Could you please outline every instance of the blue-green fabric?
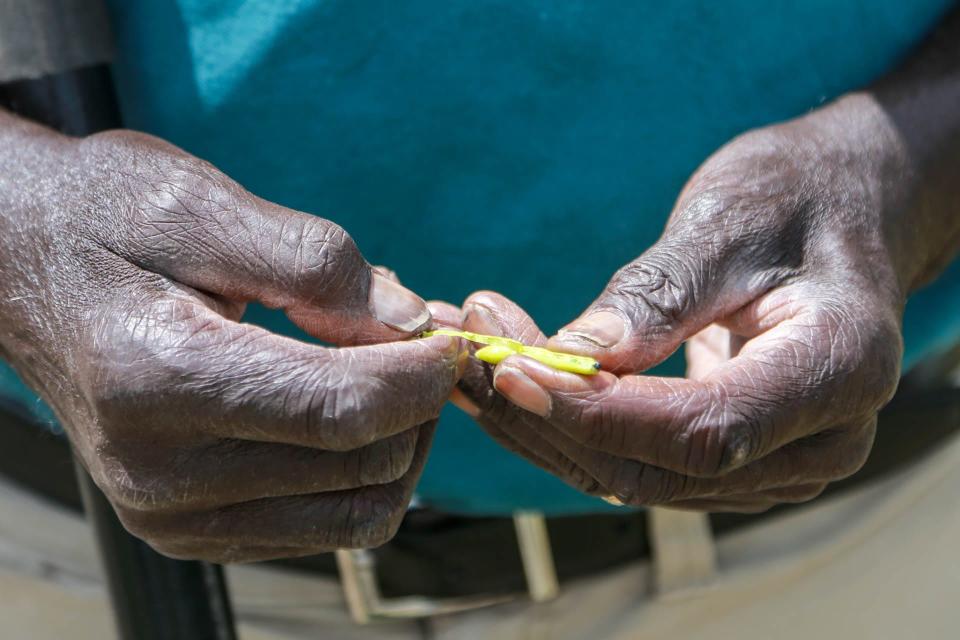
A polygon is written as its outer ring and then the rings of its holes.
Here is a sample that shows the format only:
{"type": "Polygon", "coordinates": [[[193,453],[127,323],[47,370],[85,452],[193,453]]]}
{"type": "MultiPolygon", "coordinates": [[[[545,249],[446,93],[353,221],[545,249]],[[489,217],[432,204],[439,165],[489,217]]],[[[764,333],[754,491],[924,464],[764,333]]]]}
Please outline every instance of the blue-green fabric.
{"type": "MultiPolygon", "coordinates": [[[[739,132],[803,113],[882,74],[915,45],[941,16],[950,0],[802,0],[777,2],[688,0],[623,2],[588,0],[145,0],[111,2],[119,55],[115,70],[127,125],[157,134],[210,161],[262,197],[335,220],[348,229],[371,262],[396,268],[404,283],[426,297],[459,302],[474,289],[492,288],[518,301],[549,331],[573,317],[595,296],[615,269],[655,242],[683,181],[713,150],[739,132]]],[[[499,448],[462,414],[447,410],[418,493],[423,502],[458,512],[495,513],[528,506],[563,514],[603,507],[499,448]]],[[[912,298],[906,320],[907,365],[960,336],[960,265],[955,264],[936,286],[912,298]]],[[[289,330],[283,320],[262,310],[253,312],[254,320],[289,330]]],[[[678,374],[683,366],[676,357],[660,370],[678,374]]],[[[29,398],[28,405],[42,414],[44,406],[29,398]]]]}

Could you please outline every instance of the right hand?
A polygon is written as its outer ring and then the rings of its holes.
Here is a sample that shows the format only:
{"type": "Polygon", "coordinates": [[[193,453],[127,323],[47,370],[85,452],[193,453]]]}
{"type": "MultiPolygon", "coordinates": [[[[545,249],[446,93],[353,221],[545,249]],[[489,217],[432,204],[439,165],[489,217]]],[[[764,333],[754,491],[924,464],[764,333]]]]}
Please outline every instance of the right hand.
{"type": "Polygon", "coordinates": [[[431,323],[423,300],[368,264],[346,232],[336,224],[256,198],[210,165],[154,138],[122,130],[71,140],[0,113],[0,125],[15,128],[19,158],[0,158],[0,345],[4,355],[55,410],[83,464],[109,499],[126,528],[168,556],[226,562],[306,555],[342,547],[375,547],[393,536],[420,475],[438,414],[458,378],[465,359],[462,341],[444,336],[403,342],[431,323]],[[283,310],[293,322],[317,338],[350,348],[323,348],[287,338],[239,321],[249,299],[283,310]]]}

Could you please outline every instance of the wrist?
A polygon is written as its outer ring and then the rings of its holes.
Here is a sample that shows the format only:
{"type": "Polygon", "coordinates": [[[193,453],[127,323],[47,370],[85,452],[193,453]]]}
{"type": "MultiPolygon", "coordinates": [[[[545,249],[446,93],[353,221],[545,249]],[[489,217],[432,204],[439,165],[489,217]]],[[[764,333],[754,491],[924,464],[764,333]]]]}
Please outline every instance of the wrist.
{"type": "Polygon", "coordinates": [[[44,216],[46,208],[43,203],[57,192],[57,184],[67,172],[66,157],[75,140],[50,129],[14,115],[0,108],[0,249],[0,269],[7,274],[13,260],[19,262],[17,255],[5,249],[14,249],[44,216]]]}
{"type": "Polygon", "coordinates": [[[31,368],[26,362],[33,359],[29,352],[35,349],[44,325],[41,309],[51,294],[47,289],[50,270],[57,261],[57,251],[51,247],[49,224],[50,200],[58,195],[63,176],[66,172],[66,156],[73,139],[12,115],[0,109],[0,353],[22,370],[31,368]]]}
{"type": "Polygon", "coordinates": [[[921,147],[911,142],[901,122],[871,93],[860,92],[851,94],[798,120],[809,130],[817,151],[817,170],[846,176],[839,186],[845,193],[838,194],[840,208],[846,208],[846,198],[861,198],[863,226],[856,230],[861,239],[876,236],[879,250],[884,253],[904,297],[924,284],[946,266],[957,249],[960,238],[960,175],[953,180],[944,180],[943,169],[938,160],[944,152],[944,147],[921,147]]]}

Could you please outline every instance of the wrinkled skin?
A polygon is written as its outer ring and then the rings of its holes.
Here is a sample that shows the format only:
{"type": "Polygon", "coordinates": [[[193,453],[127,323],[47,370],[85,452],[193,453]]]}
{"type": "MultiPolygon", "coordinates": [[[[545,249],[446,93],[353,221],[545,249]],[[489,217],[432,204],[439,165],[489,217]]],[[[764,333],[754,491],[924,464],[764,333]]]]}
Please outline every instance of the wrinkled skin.
{"type": "Polygon", "coordinates": [[[618,272],[587,311],[549,340],[522,309],[494,292],[477,292],[464,303],[462,320],[454,307],[435,305],[434,316],[476,332],[495,334],[598,358],[605,369],[593,378],[560,372],[522,356],[512,356],[494,368],[473,359],[453,399],[502,444],[581,490],[618,504],[658,505],[697,510],[756,512],[782,502],[803,502],[820,494],[829,482],[849,476],[862,466],[873,444],[878,411],[895,393],[903,350],[900,323],[907,294],[941,267],[957,250],[960,214],[955,186],[933,180],[916,159],[922,143],[914,144],[892,125],[892,117],[873,96],[854,95],[810,116],[742,135],[710,157],[685,186],[660,241],[618,272]],[[672,353],[687,341],[688,377],[680,380],[640,374],[672,353]]]}
{"type": "Polygon", "coordinates": [[[258,199],[206,163],[154,138],[129,132],[111,132],[80,140],[68,139],[0,112],[0,139],[18,157],[0,159],[0,199],[3,246],[0,318],[3,354],[55,409],[76,451],[129,530],[169,556],[228,562],[303,555],[344,547],[372,547],[387,541],[398,527],[422,469],[437,417],[463,365],[462,343],[449,337],[403,342],[431,322],[425,302],[393,281],[388,271],[372,270],[347,234],[335,224],[258,199]],[[250,299],[281,309],[309,334],[339,345],[368,345],[334,349],[305,344],[238,321],[250,299]]]}
{"type": "MultiPolygon", "coordinates": [[[[945,265],[960,244],[960,20],[956,11],[924,50],[872,94],[856,94],[799,120],[745,135],[721,150],[689,181],[661,241],[617,274],[584,317],[599,310],[606,321],[591,328],[575,324],[551,340],[554,347],[596,356],[607,370],[592,379],[556,372],[521,357],[510,358],[494,369],[472,362],[458,391],[453,387],[465,363],[462,343],[448,338],[403,342],[431,322],[422,301],[367,264],[347,234],[334,224],[257,199],[209,165],[151,137],[121,131],[74,141],[0,112],[0,353],[56,411],[82,461],[128,528],[167,555],[227,562],[309,554],[334,548],[376,546],[396,531],[424,462],[439,408],[451,393],[497,440],[580,488],[624,503],[748,511],[815,496],[827,482],[856,471],[870,449],[877,411],[895,389],[901,352],[900,317],[906,295],[945,265]],[[238,322],[250,299],[281,309],[307,333],[345,348],[314,347],[238,322]],[[639,374],[689,339],[690,378],[661,380],[639,374]]],[[[523,311],[497,294],[479,293],[460,309],[435,304],[438,321],[542,344],[548,340],[523,311]]]]}

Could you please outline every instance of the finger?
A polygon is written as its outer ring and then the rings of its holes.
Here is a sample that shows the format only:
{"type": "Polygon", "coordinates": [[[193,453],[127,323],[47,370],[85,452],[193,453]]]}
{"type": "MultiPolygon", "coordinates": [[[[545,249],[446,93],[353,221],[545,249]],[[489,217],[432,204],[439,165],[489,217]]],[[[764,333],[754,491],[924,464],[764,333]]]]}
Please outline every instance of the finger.
{"type": "Polygon", "coordinates": [[[508,419],[499,419],[488,413],[482,413],[475,419],[495,441],[508,450],[526,459],[533,464],[552,474],[583,493],[600,497],[610,494],[608,490],[582,465],[569,455],[570,450],[583,449],[555,430],[545,429],[537,420],[520,415],[512,416],[508,419]]]}
{"type": "Polygon", "coordinates": [[[338,451],[353,450],[437,418],[467,358],[461,340],[444,336],[371,346],[329,349],[282,337],[255,326],[226,320],[194,299],[183,296],[164,296],[147,305],[133,304],[134,311],[119,313],[126,320],[118,324],[112,307],[93,342],[100,351],[92,355],[91,388],[97,390],[91,401],[104,420],[158,425],[158,435],[165,438],[170,431],[191,433],[190,438],[201,436],[284,443],[338,451]]]}
{"type": "Polygon", "coordinates": [[[551,474],[566,481],[577,489],[587,493],[596,490],[599,486],[594,479],[587,479],[577,465],[560,453],[519,418],[508,425],[508,430],[502,429],[501,424],[481,414],[477,420],[488,434],[501,446],[511,452],[522,457],[551,474]]]}
{"type": "Polygon", "coordinates": [[[454,305],[441,301],[429,301],[427,305],[433,319],[433,326],[441,326],[459,329],[462,327],[462,310],[454,305]]]}
{"type": "Polygon", "coordinates": [[[713,500],[685,500],[657,506],[660,508],[707,513],[731,513],[754,514],[764,513],[774,506],[775,502],[764,500],[725,500],[721,499],[713,500]]]}
{"type": "Polygon", "coordinates": [[[165,450],[162,458],[142,461],[153,456],[129,456],[124,471],[124,487],[112,496],[117,504],[131,510],[182,512],[186,510],[207,509],[266,498],[315,494],[391,483],[404,476],[413,462],[419,429],[415,427],[353,451],[338,452],[291,445],[233,440],[220,440],[201,448],[191,447],[181,450],[165,450]],[[169,469],[178,469],[172,475],[169,469]]]}
{"type": "MultiPolygon", "coordinates": [[[[492,367],[473,359],[466,371],[452,400],[478,422],[492,438],[505,448],[524,457],[536,465],[559,477],[583,492],[593,494],[599,491],[599,483],[580,468],[554,444],[542,435],[543,425],[540,420],[506,401],[492,386],[492,367]]],[[[518,306],[503,296],[492,292],[478,292],[469,297],[464,304],[464,329],[483,334],[509,337],[530,344],[543,344],[546,338],[530,317],[518,306]]],[[[554,437],[566,437],[559,434],[550,434],[554,437]]]]}
{"type": "Polygon", "coordinates": [[[583,448],[578,451],[565,451],[571,459],[599,482],[608,494],[624,504],[638,506],[672,504],[680,501],[712,499],[728,500],[735,496],[750,500],[755,496],[769,492],[764,501],[779,497],[781,501],[788,501],[791,492],[800,486],[822,484],[844,478],[855,472],[863,465],[872,444],[874,423],[842,428],[787,446],[763,459],[720,478],[695,478],[650,465],[583,448]]]}
{"type": "Polygon", "coordinates": [[[111,248],[141,268],[168,276],[191,287],[235,300],[257,300],[270,307],[284,309],[294,322],[313,336],[340,344],[366,343],[399,339],[423,329],[431,318],[423,300],[397,282],[394,275],[372,270],[347,232],[335,223],[260,199],[208,165],[171,147],[167,150],[165,172],[169,178],[157,184],[136,185],[142,200],[127,219],[127,228],[110,240],[111,248]]]}
{"type": "Polygon", "coordinates": [[[552,473],[560,475],[560,469],[565,465],[559,452],[527,425],[523,413],[492,392],[491,381],[492,375],[487,364],[471,359],[456,389],[451,396],[451,401],[472,418],[499,444],[508,450],[521,456],[552,473]]]}
{"type": "Polygon", "coordinates": [[[191,542],[185,543],[170,543],[166,541],[146,541],[154,550],[164,556],[176,560],[198,560],[222,565],[233,564],[242,564],[282,559],[289,559],[315,555],[315,551],[309,548],[299,547],[261,546],[244,546],[230,545],[223,547],[215,547],[206,543],[191,542]]]}
{"type": "MultiPolygon", "coordinates": [[[[843,361],[833,339],[836,334],[822,325],[819,314],[811,313],[785,322],[747,343],[736,357],[717,367],[703,380],[627,376],[619,378],[604,372],[590,378],[557,371],[526,358],[510,358],[499,365],[495,380],[498,389],[513,402],[548,419],[550,423],[587,446],[693,476],[717,476],[761,458],[785,444],[839,422],[874,414],[881,404],[870,394],[847,384],[860,365],[854,361],[843,361]],[[846,394],[841,404],[835,394],[846,394]]],[[[854,359],[861,351],[852,349],[854,359]]]]}
{"type": "Polygon", "coordinates": [[[685,350],[687,365],[687,377],[692,379],[701,380],[705,378],[715,369],[737,355],[745,344],[746,339],[733,333],[728,329],[716,324],[711,324],[695,335],[687,342],[685,350]]]}
{"type": "Polygon", "coordinates": [[[351,490],[257,500],[235,504],[213,510],[171,514],[117,509],[122,522],[134,535],[183,557],[233,561],[246,559],[232,557],[233,549],[274,549],[275,553],[265,553],[257,559],[288,557],[292,548],[315,554],[341,548],[369,548],[381,545],[393,536],[402,519],[424,465],[433,433],[433,426],[420,430],[414,460],[406,474],[394,482],[351,490]]]}
{"type": "MultiPolygon", "coordinates": [[[[679,473],[636,463],[624,464],[618,456],[590,450],[567,438],[564,433],[532,418],[529,413],[520,415],[526,419],[503,419],[510,412],[491,403],[494,408],[492,421],[501,434],[521,444],[527,456],[547,468],[576,485],[589,478],[603,487],[612,487],[634,492],[641,503],[655,503],[686,491],[707,494],[754,493],[760,489],[790,485],[810,479],[832,480],[856,470],[862,463],[872,444],[873,422],[832,431],[784,450],[720,482],[698,482],[679,473]],[[533,425],[537,440],[530,437],[527,425],[533,425]],[[820,453],[817,447],[828,449],[826,453],[820,453]]],[[[523,318],[517,318],[504,301],[494,299],[489,306],[496,310],[485,314],[473,314],[471,330],[498,335],[504,333],[492,317],[507,315],[512,325],[524,326],[523,318]]],[[[614,376],[602,373],[591,379],[559,372],[526,359],[512,359],[588,386],[595,383],[601,389],[606,385],[620,383],[614,376]]],[[[504,388],[501,373],[510,360],[497,368],[497,388],[508,396],[516,398],[517,390],[504,388]]],[[[616,455],[625,448],[622,437],[608,451],[616,455]]],[[[649,396],[662,402],[667,394],[655,389],[649,396]]],[[[585,435],[597,432],[594,423],[584,426],[585,435]]],[[[646,411],[645,407],[636,418],[642,420],[646,411]]],[[[528,333],[527,337],[535,342],[537,336],[528,333]]],[[[654,416],[653,425],[660,421],[654,416]]],[[[647,379],[657,383],[661,379],[647,379]]]]}
{"type": "MultiPolygon", "coordinates": [[[[532,344],[542,344],[546,338],[533,321],[520,307],[503,296],[492,292],[476,292],[465,301],[462,312],[462,320],[457,324],[467,331],[489,335],[506,337],[532,344]]],[[[470,403],[467,407],[474,417],[482,417],[489,422],[494,422],[518,420],[524,417],[524,412],[508,402],[492,389],[493,367],[477,360],[472,360],[458,387],[470,403]]],[[[477,348],[471,344],[471,349],[477,348]]]]}
{"type": "MultiPolygon", "coordinates": [[[[582,492],[594,495],[604,494],[599,482],[565,453],[564,444],[573,449],[582,448],[565,435],[552,428],[541,419],[512,405],[493,390],[491,366],[472,359],[460,381],[458,389],[464,389],[451,399],[465,411],[500,445],[561,479],[582,492]]],[[[476,323],[471,330],[479,330],[480,324],[476,323]]],[[[490,336],[500,334],[486,331],[490,336]]]]}
{"type": "Polygon", "coordinates": [[[737,513],[759,513],[781,504],[801,504],[812,500],[820,496],[828,484],[824,483],[812,483],[787,488],[765,491],[752,494],[733,495],[718,499],[696,499],[675,501],[661,506],[667,508],[718,513],[730,512],[737,513]]]}
{"type": "MultiPolygon", "coordinates": [[[[492,367],[485,363],[472,359],[459,384],[459,388],[469,403],[465,408],[495,440],[512,452],[530,457],[536,463],[549,467],[551,471],[558,470],[558,452],[530,429],[525,422],[524,412],[504,400],[492,387],[492,367]]],[[[488,335],[507,337],[519,340],[544,341],[545,337],[522,309],[507,298],[492,292],[478,292],[473,294],[464,302],[462,314],[462,326],[464,330],[488,335]]]]}
{"type": "Polygon", "coordinates": [[[677,349],[681,343],[710,323],[728,315],[784,280],[791,271],[779,267],[763,268],[757,266],[742,242],[719,241],[717,232],[702,233],[689,225],[675,225],[667,230],[661,240],[633,262],[623,267],[614,275],[600,295],[580,317],[560,330],[550,341],[550,348],[593,356],[608,370],[618,373],[634,373],[642,371],[663,360],[677,349]]]}
{"type": "Polygon", "coordinates": [[[484,333],[495,332],[492,334],[511,338],[531,346],[543,346],[546,342],[546,337],[530,316],[518,305],[500,294],[489,291],[481,291],[471,294],[463,304],[463,325],[466,330],[484,333]]]}

